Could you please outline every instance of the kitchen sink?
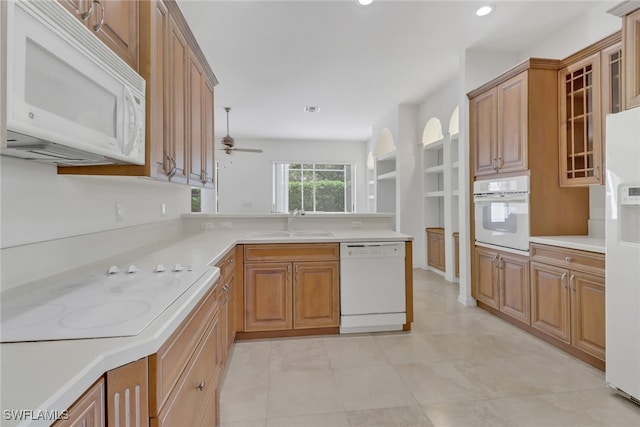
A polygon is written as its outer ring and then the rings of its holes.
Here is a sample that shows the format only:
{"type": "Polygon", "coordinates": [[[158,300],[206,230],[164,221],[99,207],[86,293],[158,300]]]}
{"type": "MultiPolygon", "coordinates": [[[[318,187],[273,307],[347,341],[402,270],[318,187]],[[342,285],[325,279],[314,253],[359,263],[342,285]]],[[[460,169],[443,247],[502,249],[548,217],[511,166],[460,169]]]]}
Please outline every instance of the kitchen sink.
{"type": "Polygon", "coordinates": [[[289,238],[312,237],[324,237],[333,236],[334,234],[327,230],[305,230],[301,231],[262,231],[253,233],[248,237],[256,239],[283,238],[289,238]]]}
{"type": "Polygon", "coordinates": [[[295,231],[291,232],[291,235],[295,237],[297,236],[304,237],[316,237],[331,236],[335,235],[331,232],[326,230],[320,230],[312,231],[314,230],[310,230],[308,231],[295,231]]]}

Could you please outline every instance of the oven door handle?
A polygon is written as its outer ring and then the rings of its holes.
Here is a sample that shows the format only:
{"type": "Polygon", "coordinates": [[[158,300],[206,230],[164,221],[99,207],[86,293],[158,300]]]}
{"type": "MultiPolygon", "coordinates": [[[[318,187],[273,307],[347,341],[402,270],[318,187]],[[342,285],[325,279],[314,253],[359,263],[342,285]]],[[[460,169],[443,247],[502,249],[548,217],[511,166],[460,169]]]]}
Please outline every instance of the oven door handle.
{"type": "Polygon", "coordinates": [[[474,195],[474,203],[493,202],[518,202],[516,201],[527,202],[528,200],[528,194],[515,194],[511,195],[503,195],[499,196],[491,195],[474,195]]]}

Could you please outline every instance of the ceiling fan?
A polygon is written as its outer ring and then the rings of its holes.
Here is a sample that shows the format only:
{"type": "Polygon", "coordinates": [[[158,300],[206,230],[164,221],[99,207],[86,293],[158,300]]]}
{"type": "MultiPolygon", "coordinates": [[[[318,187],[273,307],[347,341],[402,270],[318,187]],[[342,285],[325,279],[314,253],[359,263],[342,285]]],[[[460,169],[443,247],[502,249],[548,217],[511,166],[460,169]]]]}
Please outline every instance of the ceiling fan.
{"type": "Polygon", "coordinates": [[[224,136],[221,143],[225,146],[219,150],[225,150],[226,154],[230,154],[234,151],[242,152],[261,153],[264,151],[261,149],[252,149],[234,148],[235,142],[234,138],[229,135],[229,113],[231,109],[230,107],[225,107],[227,118],[227,133],[225,137],[224,136]]]}

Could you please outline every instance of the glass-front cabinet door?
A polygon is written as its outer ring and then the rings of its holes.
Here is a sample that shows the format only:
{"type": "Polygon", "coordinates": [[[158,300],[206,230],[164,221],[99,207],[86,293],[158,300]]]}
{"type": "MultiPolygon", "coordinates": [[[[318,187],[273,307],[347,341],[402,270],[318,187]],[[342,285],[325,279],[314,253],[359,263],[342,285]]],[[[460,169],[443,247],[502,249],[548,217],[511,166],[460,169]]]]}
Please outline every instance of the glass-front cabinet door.
{"type": "Polygon", "coordinates": [[[560,155],[560,186],[580,186],[602,183],[602,127],[601,90],[601,65],[600,51],[559,71],[560,155]]]}

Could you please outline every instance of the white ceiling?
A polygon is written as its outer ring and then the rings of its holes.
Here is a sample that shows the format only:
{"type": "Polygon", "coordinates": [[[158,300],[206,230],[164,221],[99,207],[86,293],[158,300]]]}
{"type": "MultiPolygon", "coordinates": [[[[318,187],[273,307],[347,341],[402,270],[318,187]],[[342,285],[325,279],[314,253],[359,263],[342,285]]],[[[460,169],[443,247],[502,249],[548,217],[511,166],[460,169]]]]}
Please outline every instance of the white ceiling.
{"type": "Polygon", "coordinates": [[[481,1],[424,1],[375,0],[371,6],[362,7],[354,0],[310,1],[216,1],[179,0],[180,7],[220,83],[215,89],[216,118],[215,123],[217,137],[226,133],[224,106],[230,106],[230,133],[242,147],[242,139],[368,140],[371,136],[372,126],[396,106],[403,103],[419,103],[429,94],[456,75],[458,66],[458,54],[468,48],[517,53],[548,35],[552,30],[597,4],[591,1],[490,1],[498,7],[491,15],[480,19],[474,13],[481,1]],[[319,106],[319,113],[304,113],[303,108],[308,105],[319,106]]]}

